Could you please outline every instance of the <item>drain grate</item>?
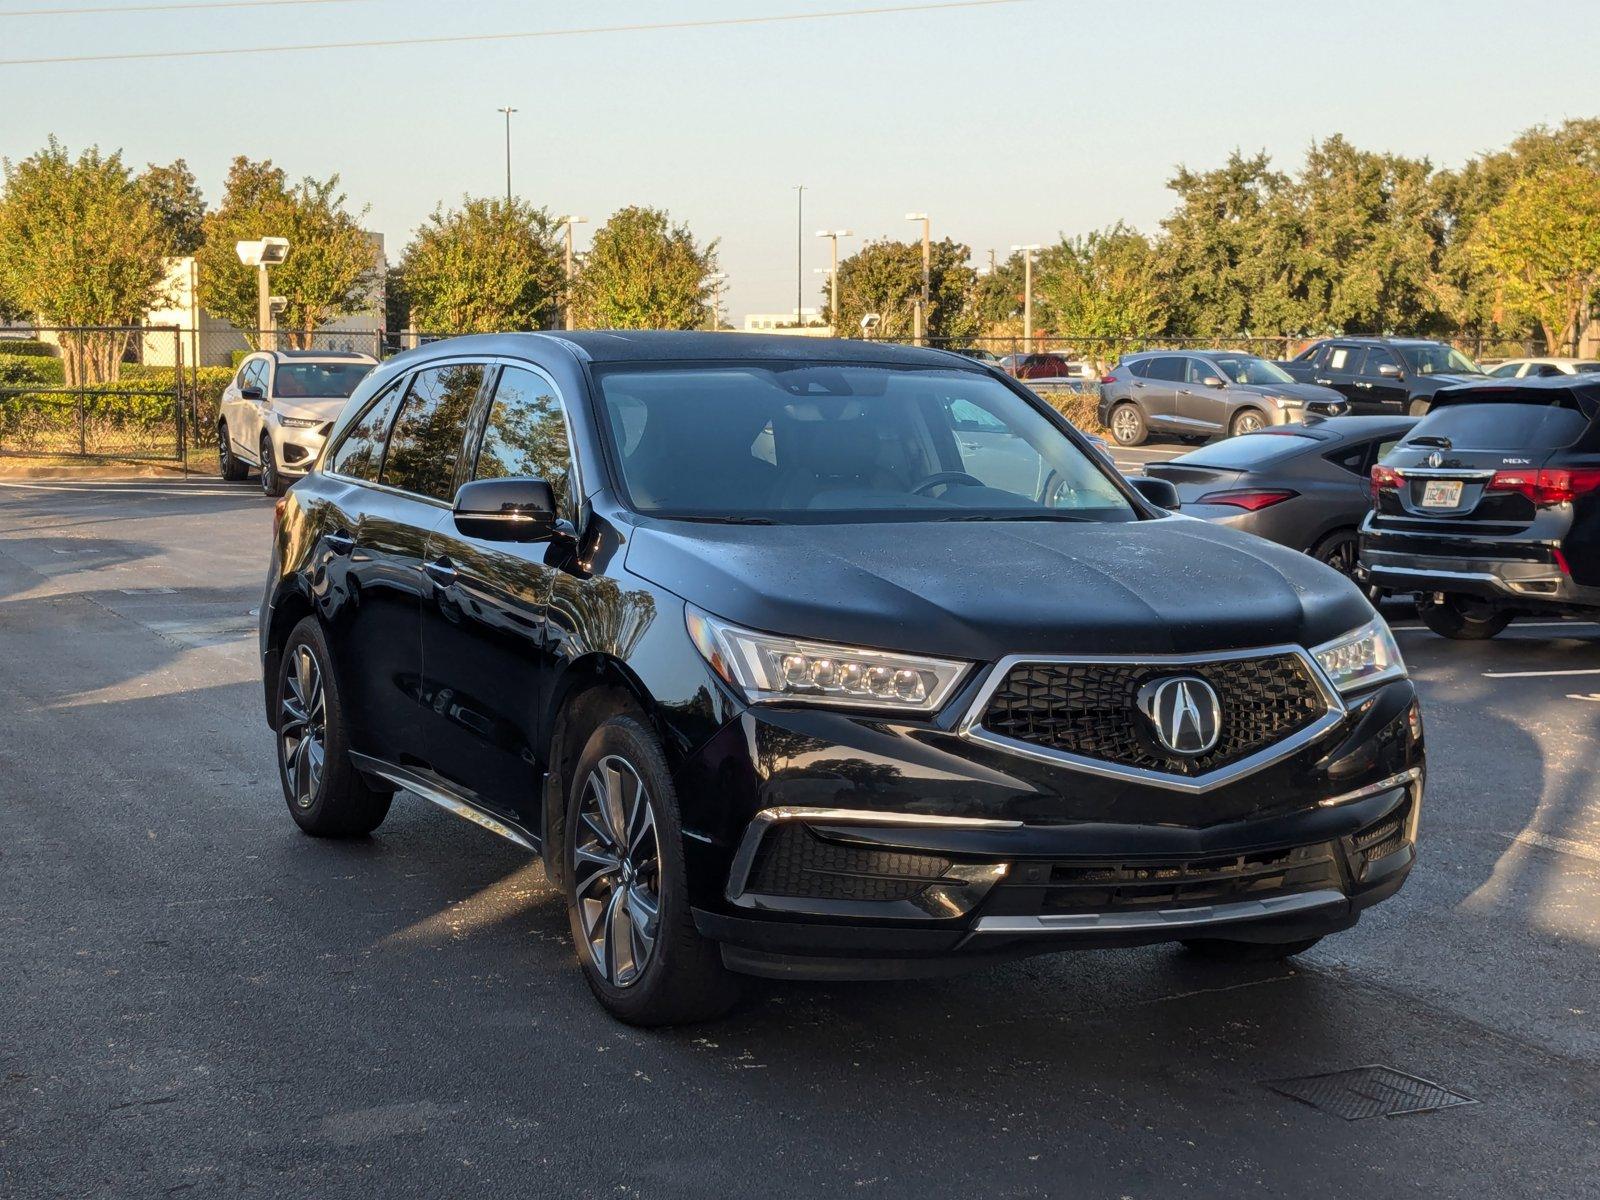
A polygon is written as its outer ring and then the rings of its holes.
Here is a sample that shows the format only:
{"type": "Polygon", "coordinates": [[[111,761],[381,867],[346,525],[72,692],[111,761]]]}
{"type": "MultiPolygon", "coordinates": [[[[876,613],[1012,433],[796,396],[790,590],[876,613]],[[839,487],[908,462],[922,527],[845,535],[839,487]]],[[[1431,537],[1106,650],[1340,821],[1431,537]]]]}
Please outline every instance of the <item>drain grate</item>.
{"type": "Polygon", "coordinates": [[[1372,1065],[1336,1072],[1267,1082],[1266,1086],[1284,1095],[1350,1121],[1382,1116],[1392,1116],[1429,1112],[1479,1102],[1441,1086],[1386,1066],[1372,1065]]]}

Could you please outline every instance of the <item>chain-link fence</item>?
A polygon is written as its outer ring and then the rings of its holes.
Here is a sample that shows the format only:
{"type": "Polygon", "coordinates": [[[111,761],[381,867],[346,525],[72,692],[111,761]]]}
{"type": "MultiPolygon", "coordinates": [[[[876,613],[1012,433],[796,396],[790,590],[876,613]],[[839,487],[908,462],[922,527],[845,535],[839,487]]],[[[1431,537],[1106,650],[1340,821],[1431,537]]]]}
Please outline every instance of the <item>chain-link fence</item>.
{"type": "Polygon", "coordinates": [[[58,327],[32,329],[28,337],[0,336],[0,456],[91,458],[180,461],[184,458],[187,431],[186,376],[180,331],[174,328],[122,327],[58,327]]]}

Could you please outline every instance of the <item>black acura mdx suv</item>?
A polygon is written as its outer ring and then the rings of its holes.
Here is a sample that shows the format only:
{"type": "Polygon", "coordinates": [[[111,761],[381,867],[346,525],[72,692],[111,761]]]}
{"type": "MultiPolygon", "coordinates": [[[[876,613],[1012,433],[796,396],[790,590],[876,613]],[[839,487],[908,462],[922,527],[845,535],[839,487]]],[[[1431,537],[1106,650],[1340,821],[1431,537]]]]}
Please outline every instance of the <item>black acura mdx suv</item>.
{"type": "Polygon", "coordinates": [[[1520,613],[1591,616],[1600,611],[1600,379],[1578,375],[1481,384],[1438,393],[1434,408],[1371,471],[1373,507],[1361,530],[1360,573],[1378,587],[1418,592],[1419,614],[1439,635],[1466,640],[1493,637],[1520,613]]]}
{"type": "Polygon", "coordinates": [[[1168,512],[1143,495],[1174,501],[1169,483],[1124,480],[1052,408],[997,370],[954,354],[876,344],[717,334],[599,332],[465,337],[394,357],[362,382],[317,465],[280,509],[259,629],[267,707],[289,810],[306,833],[343,837],[375,830],[402,787],[539,853],[566,897],[577,951],[592,992],[618,1018],[646,1025],[711,1017],[733,1002],[738,974],[834,979],[925,975],[1048,950],[1175,941],[1221,958],[1292,955],[1397,891],[1412,865],[1425,762],[1417,699],[1389,631],[1349,580],[1293,551],[1168,512]]]}

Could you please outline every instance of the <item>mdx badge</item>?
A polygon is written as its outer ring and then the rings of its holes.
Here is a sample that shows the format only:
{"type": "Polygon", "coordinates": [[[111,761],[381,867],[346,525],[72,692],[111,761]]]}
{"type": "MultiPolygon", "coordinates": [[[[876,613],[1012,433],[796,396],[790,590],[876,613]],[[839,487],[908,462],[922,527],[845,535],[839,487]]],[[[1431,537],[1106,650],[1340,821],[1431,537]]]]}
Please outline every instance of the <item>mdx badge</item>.
{"type": "Polygon", "coordinates": [[[1150,721],[1159,743],[1170,752],[1186,755],[1199,755],[1211,750],[1217,743],[1221,734],[1221,717],[1220,702],[1214,689],[1204,680],[1194,676],[1179,676],[1158,679],[1144,685],[1138,693],[1138,706],[1150,721]]]}

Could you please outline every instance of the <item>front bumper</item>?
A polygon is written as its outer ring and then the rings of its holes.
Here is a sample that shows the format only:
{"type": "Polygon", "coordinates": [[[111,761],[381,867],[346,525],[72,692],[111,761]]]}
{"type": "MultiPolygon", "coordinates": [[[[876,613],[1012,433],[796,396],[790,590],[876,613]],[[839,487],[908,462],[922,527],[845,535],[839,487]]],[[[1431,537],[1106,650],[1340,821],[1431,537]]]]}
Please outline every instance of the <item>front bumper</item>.
{"type": "Polygon", "coordinates": [[[332,425],[328,422],[314,427],[292,427],[277,423],[271,429],[279,472],[285,476],[299,477],[305,475],[311,468],[320,454],[332,425]]]}
{"type": "Polygon", "coordinates": [[[1424,782],[1422,737],[1411,683],[1401,679],[1354,699],[1341,725],[1291,757],[1196,796],[1035,762],[960,738],[952,728],[902,725],[838,713],[770,709],[744,713],[678,771],[695,920],[702,934],[721,943],[727,965],[749,973],[787,977],[876,978],[941,974],[1044,951],[1218,937],[1247,941],[1290,941],[1346,928],[1363,909],[1397,892],[1412,865],[1424,782]]]}

